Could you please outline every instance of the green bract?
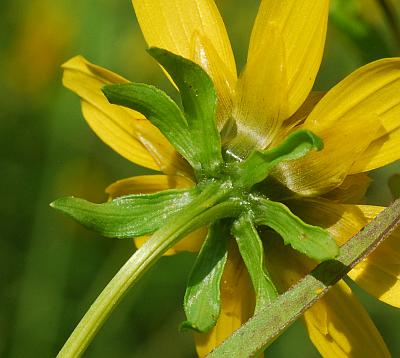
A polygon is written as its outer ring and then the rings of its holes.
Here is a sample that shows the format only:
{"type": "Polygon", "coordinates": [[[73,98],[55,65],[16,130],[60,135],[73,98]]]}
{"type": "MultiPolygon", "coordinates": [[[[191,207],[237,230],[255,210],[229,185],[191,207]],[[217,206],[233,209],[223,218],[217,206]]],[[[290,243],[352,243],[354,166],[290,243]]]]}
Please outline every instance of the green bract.
{"type": "Polygon", "coordinates": [[[217,96],[212,81],[201,67],[188,60],[162,49],[152,48],[148,51],[169,73],[180,91],[183,106],[183,110],[162,91],[144,84],[131,83],[105,86],[104,93],[111,103],[128,107],[142,113],[157,127],[193,168],[198,183],[194,188],[182,190],[169,190],[153,194],[124,196],[103,204],[95,204],[73,197],[59,199],[52,203],[53,207],[69,215],[87,227],[105,236],[120,238],[130,238],[155,233],[139,252],[135,260],[139,268],[133,272],[129,283],[134,282],[146,268],[166,251],[193,230],[205,225],[210,228],[190,276],[184,302],[187,321],[182,325],[204,333],[215,325],[220,311],[220,283],[227,256],[227,242],[234,238],[250,275],[256,295],[256,312],[277,298],[277,292],[264,264],[264,249],[256,228],[265,226],[275,231],[294,249],[314,259],[321,261],[335,258],[340,251],[328,232],[321,228],[306,224],[296,216],[284,205],[271,199],[254,186],[260,187],[276,165],[283,161],[295,160],[304,156],[312,150],[322,150],[323,142],[311,132],[303,130],[292,133],[279,145],[269,150],[255,150],[246,158],[234,160],[225,153],[215,122],[217,96]]]}

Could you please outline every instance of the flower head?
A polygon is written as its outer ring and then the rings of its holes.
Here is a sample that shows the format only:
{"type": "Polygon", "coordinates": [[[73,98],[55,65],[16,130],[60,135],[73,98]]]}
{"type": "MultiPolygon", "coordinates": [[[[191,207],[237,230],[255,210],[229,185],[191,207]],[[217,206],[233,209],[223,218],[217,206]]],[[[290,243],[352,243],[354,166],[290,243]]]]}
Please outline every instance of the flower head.
{"type": "MultiPolygon", "coordinates": [[[[359,205],[370,182],[365,173],[399,159],[400,127],[400,58],[393,58],[376,61],[357,70],[326,93],[314,93],[312,89],[323,55],[329,8],[329,0],[262,0],[253,29],[245,68],[238,77],[235,62],[224,24],[213,0],[133,0],[135,11],[151,54],[169,74],[180,91],[184,108],[183,112],[167,97],[150,86],[131,84],[122,77],[88,62],[83,57],[76,57],[64,64],[64,84],[81,97],[83,114],[91,127],[105,143],[132,162],[164,173],[156,176],[143,176],[125,179],[111,185],[107,190],[112,198],[122,197],[115,205],[120,207],[130,199],[124,195],[154,193],[151,200],[168,202],[171,208],[179,203],[181,209],[206,192],[211,181],[220,183],[218,200],[209,205],[231,205],[231,214],[215,218],[216,223],[210,224],[207,239],[203,245],[205,229],[199,229],[170,249],[197,251],[202,247],[191,279],[185,303],[192,320],[188,325],[206,333],[196,333],[197,352],[203,356],[246,321],[258,307],[276,296],[276,289],[283,291],[308,272],[316,262],[334,257],[337,244],[343,244],[381,211],[380,207],[359,205]],[[220,318],[204,319],[191,309],[195,294],[216,296],[222,305],[215,308],[220,318]],[[210,281],[217,293],[212,295],[199,283],[206,273],[200,271],[210,252],[220,253],[212,259],[214,269],[210,281]],[[274,230],[263,232],[261,242],[256,229],[259,224],[274,230]],[[248,211],[236,203],[239,199],[248,204],[248,211]],[[276,236],[281,236],[291,247],[285,247],[276,236]]],[[[344,281],[340,281],[327,295],[306,312],[304,319],[310,338],[323,356],[390,356],[386,346],[370,318],[344,281]]],[[[396,307],[400,307],[399,232],[395,232],[376,252],[350,272],[350,277],[372,295],[396,307]]],[[[116,235],[118,228],[105,223],[108,211],[101,211],[102,219],[88,221],[80,214],[70,214],[108,236],[116,235]]],[[[142,221],[138,227],[130,223],[128,236],[140,236],[137,243],[146,241],[142,236],[156,231],[143,229],[150,223],[142,221]]],[[[69,204],[60,204],[68,213],[69,204]]],[[[161,210],[158,215],[170,215],[161,210]]]]}

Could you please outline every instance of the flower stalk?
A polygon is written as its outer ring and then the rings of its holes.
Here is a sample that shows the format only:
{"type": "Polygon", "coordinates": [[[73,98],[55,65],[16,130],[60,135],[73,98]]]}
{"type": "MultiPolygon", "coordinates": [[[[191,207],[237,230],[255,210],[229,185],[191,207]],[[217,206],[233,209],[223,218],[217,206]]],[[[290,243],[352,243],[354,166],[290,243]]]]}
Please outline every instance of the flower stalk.
{"type": "Polygon", "coordinates": [[[146,271],[171,247],[190,232],[217,219],[237,215],[241,205],[239,201],[233,201],[217,204],[227,193],[229,189],[227,184],[213,181],[187,209],[180,212],[174,216],[149,239],[139,250],[134,253],[104,289],[86,313],[61,350],[57,357],[77,357],[83,353],[98,331],[129,288],[133,286],[146,271]]]}

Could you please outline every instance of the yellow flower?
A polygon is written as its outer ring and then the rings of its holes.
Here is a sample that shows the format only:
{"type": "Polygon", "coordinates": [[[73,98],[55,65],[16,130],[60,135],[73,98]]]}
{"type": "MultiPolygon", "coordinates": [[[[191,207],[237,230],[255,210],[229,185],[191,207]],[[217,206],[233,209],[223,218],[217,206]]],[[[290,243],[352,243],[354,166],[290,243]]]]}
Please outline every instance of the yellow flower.
{"type": "MultiPolygon", "coordinates": [[[[295,129],[306,128],[324,139],[325,148],[300,159],[280,164],[274,172],[274,178],[286,187],[284,194],[278,192],[278,197],[306,222],[327,228],[341,245],[381,211],[381,207],[359,205],[370,181],[365,173],[400,159],[400,58],[394,58],[377,61],[358,69],[325,94],[311,92],[321,61],[325,41],[329,4],[329,0],[262,0],[251,36],[246,67],[238,77],[232,51],[224,25],[213,0],[133,0],[134,8],[147,43],[173,52],[200,64],[212,78],[218,94],[217,122],[225,150],[233,156],[243,158],[252,150],[274,146],[295,129]]],[[[83,114],[91,127],[106,144],[133,163],[164,173],[156,176],[143,176],[121,180],[106,189],[112,197],[130,193],[145,193],[194,185],[195,180],[190,167],[156,128],[139,113],[125,108],[109,104],[100,90],[104,84],[127,82],[124,78],[88,62],[82,57],[76,57],[64,64],[64,84],[81,97],[83,114]]],[[[306,312],[304,319],[311,340],[324,357],[390,357],[388,349],[367,313],[344,281],[340,281],[327,295],[306,312]]],[[[222,312],[216,326],[207,334],[196,334],[197,352],[202,357],[251,316],[254,304],[251,283],[236,248],[231,246],[222,282],[222,312]]],[[[398,230],[372,255],[350,272],[349,276],[370,294],[391,305],[400,307],[400,234],[398,230]]],[[[272,239],[266,240],[267,261],[272,274],[281,289],[287,288],[310,270],[314,263],[272,239]]],[[[174,250],[197,250],[204,234],[201,230],[180,243],[174,250]]]]}

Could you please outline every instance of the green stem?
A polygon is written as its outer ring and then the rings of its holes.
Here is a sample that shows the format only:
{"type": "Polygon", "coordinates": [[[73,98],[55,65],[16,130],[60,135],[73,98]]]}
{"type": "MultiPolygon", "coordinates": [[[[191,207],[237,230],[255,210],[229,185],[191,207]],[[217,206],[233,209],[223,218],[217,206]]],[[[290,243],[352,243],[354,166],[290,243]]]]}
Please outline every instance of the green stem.
{"type": "Polygon", "coordinates": [[[218,204],[230,191],[230,186],[215,182],[206,187],[202,193],[191,205],[180,212],[171,219],[159,230],[138,250],[134,253],[104,289],[86,313],[61,350],[57,357],[77,357],[82,354],[110,314],[117,305],[126,292],[167,250],[192,231],[198,228],[221,218],[234,216],[242,209],[239,201],[228,201],[218,204]]]}

